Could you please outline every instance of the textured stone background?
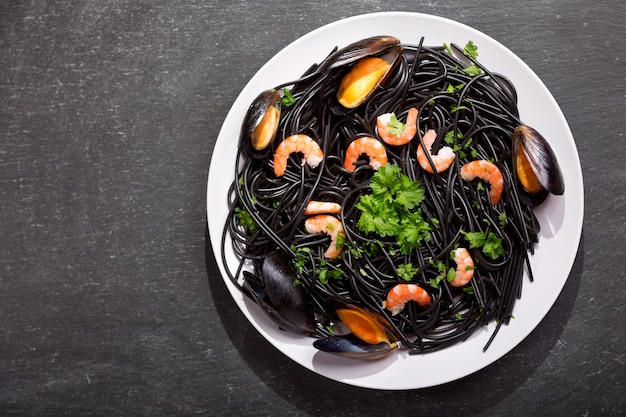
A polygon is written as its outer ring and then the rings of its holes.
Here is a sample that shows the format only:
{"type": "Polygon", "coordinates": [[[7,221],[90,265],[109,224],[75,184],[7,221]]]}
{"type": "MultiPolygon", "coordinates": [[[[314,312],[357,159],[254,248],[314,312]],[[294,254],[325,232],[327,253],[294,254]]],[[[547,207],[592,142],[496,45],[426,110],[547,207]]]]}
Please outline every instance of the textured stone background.
{"type": "Polygon", "coordinates": [[[251,416],[510,415],[617,416],[626,412],[626,358],[624,316],[625,167],[624,162],[626,3],[620,0],[499,2],[495,0],[439,1],[296,1],[187,1],[69,0],[52,2],[4,0],[0,3],[0,415],[247,415],[251,416]],[[425,390],[401,392],[374,391],[342,385],[316,375],[286,359],[254,330],[235,306],[217,272],[206,233],[206,181],[211,154],[221,123],[240,90],[266,60],[299,36],[335,20],[359,14],[387,10],[417,11],[446,17],[468,24],[501,42],[528,63],[552,92],[569,122],[579,150],[585,184],[585,221],[578,255],[567,284],[548,316],[524,342],[495,364],[460,381],[425,390]]]}

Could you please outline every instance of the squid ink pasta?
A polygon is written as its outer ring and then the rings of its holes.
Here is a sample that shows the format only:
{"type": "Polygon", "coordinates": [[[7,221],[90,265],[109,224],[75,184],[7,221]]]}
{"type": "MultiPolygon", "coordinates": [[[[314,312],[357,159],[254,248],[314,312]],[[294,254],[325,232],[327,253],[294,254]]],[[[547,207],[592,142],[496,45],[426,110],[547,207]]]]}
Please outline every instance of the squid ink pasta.
{"type": "Polygon", "coordinates": [[[320,342],[315,347],[342,354],[361,342],[374,346],[385,345],[384,352],[399,346],[414,355],[442,349],[464,340],[487,324],[498,322],[485,351],[501,325],[508,324],[526,276],[533,279],[529,258],[538,239],[539,226],[532,209],[550,193],[564,193],[556,161],[551,162],[549,177],[557,180],[557,187],[545,185],[542,172],[533,173],[536,156],[525,154],[526,142],[543,140],[539,134],[519,120],[516,89],[503,74],[492,73],[478,62],[476,46],[470,41],[464,48],[454,45],[431,46],[404,44],[394,38],[378,37],[364,40],[332,52],[321,65],[314,65],[300,79],[288,82],[262,94],[246,116],[229,193],[229,214],[223,231],[222,254],[229,245],[241,263],[234,271],[225,264],[230,279],[274,318],[280,327],[321,341],[336,338],[350,340],[351,346],[328,349],[320,342]],[[356,320],[371,324],[375,337],[360,332],[350,323],[356,320]],[[346,337],[353,332],[359,340],[346,337]]]}

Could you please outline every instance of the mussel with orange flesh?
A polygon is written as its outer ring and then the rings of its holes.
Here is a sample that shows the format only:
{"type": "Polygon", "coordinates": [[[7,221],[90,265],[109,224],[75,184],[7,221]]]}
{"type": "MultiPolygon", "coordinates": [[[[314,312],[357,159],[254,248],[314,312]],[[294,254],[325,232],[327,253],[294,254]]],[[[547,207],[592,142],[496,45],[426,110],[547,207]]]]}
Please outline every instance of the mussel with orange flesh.
{"type": "Polygon", "coordinates": [[[561,171],[555,155],[547,140],[535,129],[526,125],[520,125],[513,131],[513,167],[515,176],[530,205],[535,206],[541,204],[549,193],[561,196],[564,192],[564,183],[561,171]]]}
{"type": "Polygon", "coordinates": [[[245,146],[249,145],[256,151],[263,151],[270,145],[275,138],[279,123],[281,112],[281,97],[279,92],[274,90],[266,90],[257,96],[250,106],[244,118],[242,126],[240,144],[245,146]]]}
{"type": "Polygon", "coordinates": [[[389,49],[382,54],[375,56],[368,56],[358,60],[354,66],[342,78],[337,94],[337,100],[345,109],[352,109],[358,107],[363,103],[375,92],[377,88],[387,80],[398,63],[403,50],[403,48],[400,44],[389,49]]]}
{"type": "Polygon", "coordinates": [[[371,310],[352,305],[344,305],[337,309],[336,313],[341,323],[347,327],[351,333],[344,335],[335,335],[319,339],[314,342],[313,346],[319,350],[336,355],[363,360],[373,360],[383,358],[398,348],[399,337],[396,331],[386,318],[371,310]]]}
{"type": "Polygon", "coordinates": [[[366,360],[377,360],[386,357],[397,349],[397,344],[390,345],[384,342],[376,344],[368,344],[352,334],[338,336],[331,336],[315,340],[313,346],[319,350],[328,353],[353,359],[366,360]]]}
{"type": "Polygon", "coordinates": [[[315,72],[319,73],[350,64],[365,57],[377,55],[393,47],[397,46],[400,42],[398,38],[391,36],[386,36],[375,36],[362,39],[352,43],[336,51],[328,56],[320,65],[315,72]]]}
{"type": "Polygon", "coordinates": [[[314,314],[308,306],[302,287],[295,284],[296,275],[288,263],[277,253],[273,253],[262,260],[259,275],[247,271],[243,272],[244,281],[243,286],[244,290],[281,329],[299,335],[311,335],[315,330],[315,323],[314,314]]]}

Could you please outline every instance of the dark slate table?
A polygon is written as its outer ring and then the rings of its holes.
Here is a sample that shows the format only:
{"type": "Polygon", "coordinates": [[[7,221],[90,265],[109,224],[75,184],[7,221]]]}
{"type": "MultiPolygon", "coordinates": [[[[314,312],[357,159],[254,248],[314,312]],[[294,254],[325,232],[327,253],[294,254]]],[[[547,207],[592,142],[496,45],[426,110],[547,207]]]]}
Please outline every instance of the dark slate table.
{"type": "Polygon", "coordinates": [[[57,415],[167,415],[340,416],[344,415],[515,416],[527,415],[616,416],[626,412],[626,353],[624,317],[625,166],[626,76],[626,3],[620,0],[499,2],[494,0],[390,2],[364,0],[329,3],[287,0],[272,2],[77,0],[37,2],[2,0],[0,12],[0,416],[57,415]],[[206,178],[219,127],[240,90],[266,60],[299,36],[339,18],[385,10],[417,11],[450,18],[469,25],[500,41],[527,62],[552,92],[568,120],[580,154],[585,186],[585,220],[578,253],[566,286],[543,322],[516,348],[492,366],[458,381],[428,389],[397,392],[361,389],[330,381],[291,362],[261,337],[237,309],[217,271],[206,229],[206,178]]]}

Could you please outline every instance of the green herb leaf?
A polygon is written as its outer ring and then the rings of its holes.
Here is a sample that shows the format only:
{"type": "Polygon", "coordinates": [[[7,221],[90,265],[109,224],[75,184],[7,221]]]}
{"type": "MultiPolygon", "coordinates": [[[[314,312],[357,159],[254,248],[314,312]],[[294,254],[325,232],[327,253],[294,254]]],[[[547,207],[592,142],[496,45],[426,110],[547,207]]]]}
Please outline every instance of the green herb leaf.
{"type": "Polygon", "coordinates": [[[433,266],[435,267],[435,268],[439,273],[435,278],[431,278],[429,281],[430,286],[434,288],[439,288],[439,285],[441,281],[445,278],[446,278],[446,269],[445,264],[441,261],[434,261],[431,259],[429,259],[428,263],[433,266]]]}
{"type": "Polygon", "coordinates": [[[411,180],[403,174],[399,179],[400,186],[396,193],[394,203],[401,206],[401,209],[411,210],[419,205],[425,199],[425,192],[420,183],[411,180]]]}
{"type": "MultiPolygon", "coordinates": [[[[444,136],[444,142],[448,144],[448,145],[452,145],[455,141],[454,135],[454,131],[453,130],[449,130],[444,136]]],[[[462,139],[463,137],[463,135],[461,133],[457,132],[456,137],[458,139],[462,139]]]]}
{"type": "Polygon", "coordinates": [[[342,234],[338,233],[336,237],[336,245],[337,249],[342,249],[345,243],[345,238],[342,234]]]}
{"type": "Polygon", "coordinates": [[[412,266],[412,262],[407,264],[400,264],[396,270],[397,275],[401,278],[406,281],[411,281],[419,269],[412,266]]]}
{"type": "Polygon", "coordinates": [[[448,282],[452,282],[455,278],[456,276],[456,272],[454,268],[450,268],[447,272],[446,279],[448,282]]]}
{"type": "Polygon", "coordinates": [[[258,225],[254,220],[249,212],[239,207],[235,207],[235,216],[239,224],[250,232],[254,232],[258,229],[258,225]]]}
{"type": "Polygon", "coordinates": [[[422,241],[427,238],[431,226],[423,219],[421,210],[416,209],[425,197],[425,192],[420,182],[412,180],[401,172],[401,168],[393,164],[387,164],[377,170],[370,180],[371,194],[362,195],[356,207],[362,212],[356,225],[361,232],[377,234],[382,237],[395,237],[401,253],[407,254],[421,245],[422,241]]]}
{"type": "Polygon", "coordinates": [[[429,240],[430,225],[423,219],[421,210],[419,209],[413,212],[404,214],[401,221],[401,227],[397,234],[397,238],[401,254],[408,255],[415,249],[420,247],[422,241],[429,240]]]}
{"type": "Polygon", "coordinates": [[[399,121],[396,116],[395,113],[392,113],[388,122],[387,123],[388,128],[389,126],[389,130],[390,134],[395,135],[399,139],[401,135],[405,128],[405,124],[399,121]]]}
{"type": "Polygon", "coordinates": [[[467,241],[468,241],[470,249],[477,248],[482,248],[485,242],[485,236],[484,232],[465,232],[463,231],[461,232],[467,241]]]}
{"type": "Polygon", "coordinates": [[[328,269],[326,268],[319,268],[316,270],[317,274],[318,280],[324,285],[328,284],[327,273],[328,275],[328,269]]]}
{"type": "Polygon", "coordinates": [[[475,76],[480,75],[482,71],[476,64],[473,64],[461,70],[465,73],[470,76],[475,76]]]}
{"type": "Polygon", "coordinates": [[[399,226],[399,220],[398,215],[393,208],[390,202],[379,199],[373,194],[362,196],[359,202],[356,206],[361,211],[361,215],[356,225],[359,230],[365,233],[375,233],[383,237],[396,235],[395,234],[399,226]]]}
{"type": "Polygon", "coordinates": [[[459,106],[453,105],[451,107],[451,112],[452,114],[458,111],[462,110],[466,110],[469,108],[466,106],[462,106],[464,105],[459,106]]]}
{"type": "Polygon", "coordinates": [[[468,41],[463,50],[463,53],[467,56],[471,58],[476,59],[478,56],[478,47],[471,40],[469,41],[468,41]]]}
{"type": "Polygon", "coordinates": [[[353,257],[357,259],[361,259],[363,256],[363,255],[365,252],[362,248],[358,247],[349,246],[349,250],[353,257]]]}
{"type": "Polygon", "coordinates": [[[494,260],[503,255],[504,251],[501,240],[494,232],[490,232],[487,237],[483,247],[482,252],[489,257],[494,260]]]}
{"type": "Polygon", "coordinates": [[[502,230],[505,226],[507,221],[507,216],[505,212],[503,212],[498,215],[499,225],[499,226],[502,230]]]}
{"type": "Polygon", "coordinates": [[[283,88],[283,96],[281,99],[281,104],[287,107],[291,106],[292,105],[296,102],[296,100],[291,93],[287,88],[283,88]]]}

